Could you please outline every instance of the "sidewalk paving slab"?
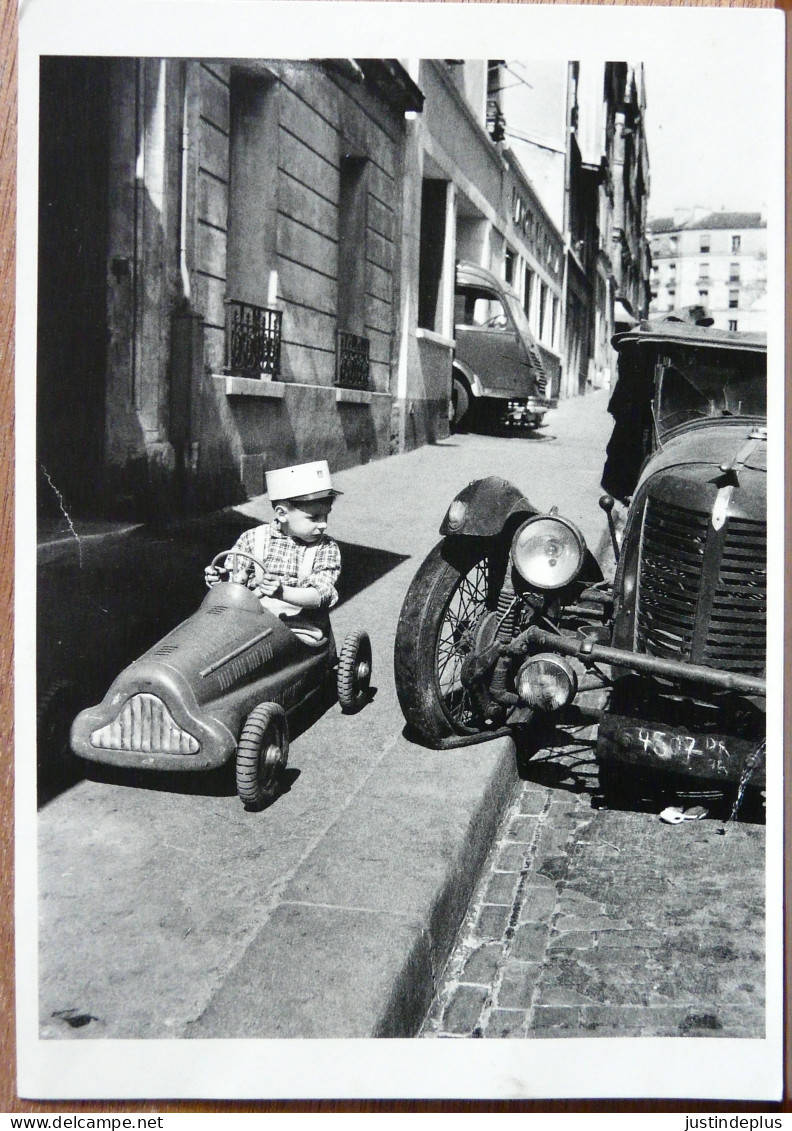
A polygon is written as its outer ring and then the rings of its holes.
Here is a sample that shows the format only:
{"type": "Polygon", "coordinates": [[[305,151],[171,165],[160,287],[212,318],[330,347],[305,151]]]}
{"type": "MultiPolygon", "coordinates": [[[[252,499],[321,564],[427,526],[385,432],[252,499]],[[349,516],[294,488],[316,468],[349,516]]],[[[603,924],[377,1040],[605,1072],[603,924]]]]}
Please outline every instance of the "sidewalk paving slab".
{"type": "Polygon", "coordinates": [[[392,746],[367,788],[345,809],[284,889],[278,906],[215,994],[202,1016],[186,1028],[188,1037],[403,1037],[415,1035],[427,1011],[497,827],[510,800],[517,778],[514,745],[508,737],[450,753],[424,750],[401,739],[392,746]]]}

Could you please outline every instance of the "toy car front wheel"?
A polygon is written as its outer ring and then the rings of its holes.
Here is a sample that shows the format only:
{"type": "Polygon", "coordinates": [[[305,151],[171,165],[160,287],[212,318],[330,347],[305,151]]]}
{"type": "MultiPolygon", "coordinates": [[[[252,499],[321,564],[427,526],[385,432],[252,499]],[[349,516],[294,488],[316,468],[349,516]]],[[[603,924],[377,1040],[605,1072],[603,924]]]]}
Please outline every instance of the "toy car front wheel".
{"type": "Polygon", "coordinates": [[[370,683],[372,667],[372,654],[370,640],[367,632],[359,630],[351,633],[346,637],[340,654],[337,678],[337,691],[339,704],[345,713],[351,713],[361,708],[365,702],[370,683]]]}
{"type": "Polygon", "coordinates": [[[247,805],[259,807],[273,800],[277,792],[280,776],[287,763],[289,746],[288,725],[283,707],[275,703],[262,703],[253,710],[244,725],[238,744],[236,762],[236,784],[239,797],[247,805]]]}

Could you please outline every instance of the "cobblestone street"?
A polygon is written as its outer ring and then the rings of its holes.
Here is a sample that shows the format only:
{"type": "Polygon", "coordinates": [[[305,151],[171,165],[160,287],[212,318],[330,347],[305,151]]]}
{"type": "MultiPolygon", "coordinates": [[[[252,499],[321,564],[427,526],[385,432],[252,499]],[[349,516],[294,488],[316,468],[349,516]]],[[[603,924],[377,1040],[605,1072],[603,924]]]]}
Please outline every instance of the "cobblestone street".
{"type": "Polygon", "coordinates": [[[599,791],[590,727],[569,746],[543,751],[527,765],[493,847],[421,1036],[426,1037],[760,1037],[764,1036],[764,826],[739,821],[725,824],[715,807],[708,819],[669,826],[653,812],[606,809],[599,791]]]}

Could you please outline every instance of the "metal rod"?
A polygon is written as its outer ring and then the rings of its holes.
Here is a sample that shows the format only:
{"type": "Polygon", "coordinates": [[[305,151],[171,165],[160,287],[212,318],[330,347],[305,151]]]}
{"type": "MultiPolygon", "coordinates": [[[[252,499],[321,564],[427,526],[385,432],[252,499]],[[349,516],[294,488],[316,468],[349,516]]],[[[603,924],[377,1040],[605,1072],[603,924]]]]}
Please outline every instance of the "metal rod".
{"type": "Polygon", "coordinates": [[[598,661],[670,678],[704,684],[723,690],[729,690],[766,696],[766,681],[759,678],[642,654],[592,643],[591,641],[552,634],[532,625],[524,634],[525,642],[580,659],[585,664],[598,661]]]}

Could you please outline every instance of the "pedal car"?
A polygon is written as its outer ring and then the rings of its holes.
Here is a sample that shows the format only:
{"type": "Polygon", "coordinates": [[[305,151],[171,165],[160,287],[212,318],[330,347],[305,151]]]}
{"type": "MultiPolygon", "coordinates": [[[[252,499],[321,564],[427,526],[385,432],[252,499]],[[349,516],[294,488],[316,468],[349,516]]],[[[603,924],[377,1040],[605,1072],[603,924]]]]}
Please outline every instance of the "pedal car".
{"type": "MultiPolygon", "coordinates": [[[[100,704],[80,712],[71,728],[71,747],[75,754],[90,761],[117,766],[166,771],[210,771],[236,758],[236,790],[245,805],[257,807],[273,799],[288,758],[290,715],[334,684],[341,710],[351,714],[366,701],[371,673],[371,649],[368,634],[359,630],[347,635],[339,657],[328,620],[323,638],[308,644],[262,605],[246,585],[229,579],[213,586],[196,612],[130,665],[116,679],[100,704]]],[[[220,565],[232,554],[260,565],[253,556],[236,549],[217,554],[212,565],[220,565]]]]}

